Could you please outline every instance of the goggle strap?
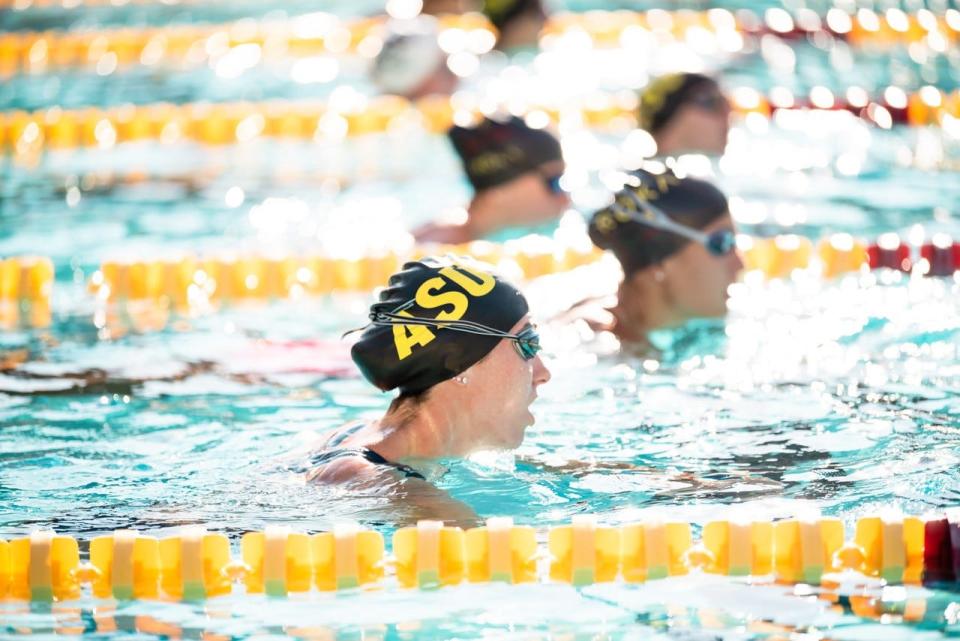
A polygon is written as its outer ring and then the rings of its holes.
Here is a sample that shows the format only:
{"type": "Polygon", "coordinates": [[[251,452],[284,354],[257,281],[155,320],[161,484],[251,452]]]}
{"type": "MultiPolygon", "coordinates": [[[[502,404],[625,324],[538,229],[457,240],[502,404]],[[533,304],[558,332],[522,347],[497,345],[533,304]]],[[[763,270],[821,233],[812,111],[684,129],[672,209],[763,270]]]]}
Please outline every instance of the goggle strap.
{"type": "Polygon", "coordinates": [[[372,312],[370,316],[372,324],[385,326],[398,325],[414,325],[434,327],[440,329],[449,329],[471,334],[519,340],[527,340],[520,336],[498,330],[472,321],[454,320],[439,320],[413,316],[401,315],[389,312],[372,312]]]}
{"type": "Polygon", "coordinates": [[[635,212],[621,212],[629,216],[634,220],[643,224],[666,231],[672,232],[705,245],[708,240],[708,235],[703,232],[678,223],[670,218],[666,213],[648,201],[641,198],[632,190],[626,190],[637,206],[645,211],[651,217],[644,217],[635,212]]]}

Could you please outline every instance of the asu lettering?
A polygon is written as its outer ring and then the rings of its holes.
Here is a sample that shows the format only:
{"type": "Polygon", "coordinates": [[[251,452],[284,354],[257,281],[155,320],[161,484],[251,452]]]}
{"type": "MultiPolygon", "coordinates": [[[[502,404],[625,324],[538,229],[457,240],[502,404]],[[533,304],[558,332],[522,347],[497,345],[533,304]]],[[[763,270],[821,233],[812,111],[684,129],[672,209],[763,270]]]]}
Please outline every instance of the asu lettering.
{"type": "MultiPolygon", "coordinates": [[[[459,320],[465,316],[469,308],[471,297],[482,297],[490,293],[496,285],[495,279],[490,273],[474,270],[459,264],[454,264],[440,269],[439,276],[427,280],[420,285],[415,295],[415,303],[423,310],[439,310],[434,318],[439,321],[459,320]],[[464,291],[451,289],[451,285],[457,286],[464,291]]],[[[412,354],[415,347],[428,345],[435,337],[434,331],[424,325],[394,325],[392,329],[398,360],[404,360],[412,354]]],[[[410,313],[403,311],[398,315],[412,317],[410,313]]]]}

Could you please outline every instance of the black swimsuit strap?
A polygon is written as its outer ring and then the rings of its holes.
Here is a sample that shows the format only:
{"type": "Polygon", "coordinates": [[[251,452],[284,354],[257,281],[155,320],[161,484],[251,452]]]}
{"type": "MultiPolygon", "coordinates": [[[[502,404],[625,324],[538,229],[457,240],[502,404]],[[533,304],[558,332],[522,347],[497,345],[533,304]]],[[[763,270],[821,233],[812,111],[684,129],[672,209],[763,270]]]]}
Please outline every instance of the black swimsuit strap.
{"type": "Polygon", "coordinates": [[[311,456],[310,463],[315,467],[328,463],[336,459],[346,456],[354,456],[359,457],[375,465],[393,468],[394,470],[403,474],[405,478],[414,478],[426,480],[423,475],[411,467],[401,463],[396,463],[388,460],[375,451],[366,447],[354,448],[336,448],[341,442],[364,426],[363,422],[342,431],[328,442],[328,447],[334,447],[311,456]]]}
{"type": "Polygon", "coordinates": [[[424,476],[410,466],[400,463],[392,462],[386,459],[381,455],[373,450],[368,448],[361,448],[361,455],[368,461],[376,465],[387,466],[392,467],[405,475],[405,478],[417,478],[422,480],[426,480],[424,476]]]}

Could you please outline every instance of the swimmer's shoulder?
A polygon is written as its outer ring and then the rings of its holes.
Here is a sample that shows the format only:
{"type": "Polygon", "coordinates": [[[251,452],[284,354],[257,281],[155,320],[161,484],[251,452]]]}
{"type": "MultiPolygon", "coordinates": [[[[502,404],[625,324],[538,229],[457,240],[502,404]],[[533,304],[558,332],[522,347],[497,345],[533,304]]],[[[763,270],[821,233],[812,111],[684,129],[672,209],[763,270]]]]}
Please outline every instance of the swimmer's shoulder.
{"type": "Polygon", "coordinates": [[[383,476],[383,471],[359,456],[343,456],[317,466],[307,473],[307,482],[335,485],[350,483],[374,482],[383,476]]]}
{"type": "Polygon", "coordinates": [[[360,421],[343,426],[327,439],[322,446],[311,455],[310,460],[311,469],[306,474],[307,481],[325,484],[381,484],[385,481],[400,478],[413,481],[424,480],[424,476],[414,469],[401,463],[389,461],[367,446],[369,439],[362,438],[362,433],[373,425],[360,421]]]}

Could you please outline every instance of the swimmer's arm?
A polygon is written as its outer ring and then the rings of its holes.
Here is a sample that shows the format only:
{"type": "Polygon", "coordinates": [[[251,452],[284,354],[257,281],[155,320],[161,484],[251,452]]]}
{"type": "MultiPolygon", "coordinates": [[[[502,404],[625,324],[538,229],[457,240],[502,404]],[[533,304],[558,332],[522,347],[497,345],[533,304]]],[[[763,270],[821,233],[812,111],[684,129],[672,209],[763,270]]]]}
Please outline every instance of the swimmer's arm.
{"type": "Polygon", "coordinates": [[[781,482],[745,472],[734,479],[717,480],[704,478],[692,472],[669,473],[654,468],[621,461],[582,461],[570,460],[560,463],[552,463],[526,456],[518,456],[517,461],[547,472],[578,476],[597,471],[613,471],[642,472],[678,484],[678,486],[657,493],[666,496],[677,496],[705,491],[722,491],[734,488],[743,481],[748,481],[757,487],[752,492],[763,495],[781,491],[784,486],[781,482]]]}
{"type": "Polygon", "coordinates": [[[653,468],[638,465],[623,461],[592,461],[570,460],[559,462],[545,460],[525,455],[521,455],[516,457],[518,463],[529,465],[539,470],[559,474],[583,474],[599,470],[620,471],[638,471],[651,472],[653,468]]]}
{"type": "Polygon", "coordinates": [[[448,525],[471,527],[480,523],[480,518],[469,506],[428,482],[417,478],[399,478],[396,471],[376,468],[359,458],[344,457],[323,466],[307,474],[307,481],[323,484],[347,486],[381,494],[396,505],[407,525],[423,519],[444,521],[448,525]]]}
{"type": "Polygon", "coordinates": [[[404,511],[411,526],[420,520],[437,520],[442,521],[449,526],[458,526],[464,528],[474,527],[482,524],[480,518],[473,509],[466,504],[453,498],[446,492],[426,481],[414,478],[409,478],[404,480],[398,494],[404,501],[404,511]]]}

